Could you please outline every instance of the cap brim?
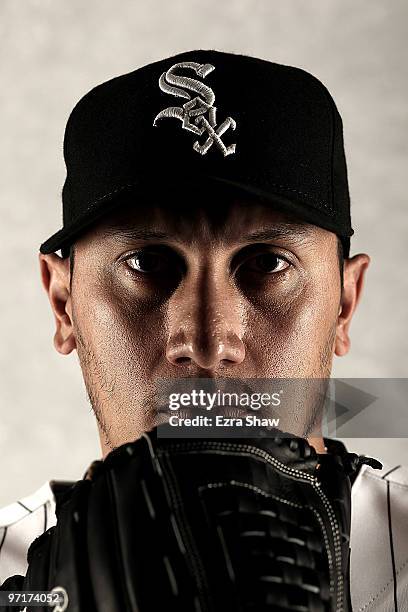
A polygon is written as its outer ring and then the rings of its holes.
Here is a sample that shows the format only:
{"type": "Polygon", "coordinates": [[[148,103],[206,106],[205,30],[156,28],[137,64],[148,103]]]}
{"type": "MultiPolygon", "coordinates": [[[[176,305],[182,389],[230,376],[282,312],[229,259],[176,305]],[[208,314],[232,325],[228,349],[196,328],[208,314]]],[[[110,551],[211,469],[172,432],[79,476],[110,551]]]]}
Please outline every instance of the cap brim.
{"type": "MultiPolygon", "coordinates": [[[[203,189],[203,185],[222,185],[238,191],[242,195],[250,196],[283,212],[287,212],[299,219],[336,233],[342,240],[348,256],[349,239],[354,233],[351,227],[340,233],[336,221],[320,209],[288,198],[278,193],[273,193],[242,183],[215,176],[206,176],[187,179],[184,183],[191,196],[191,188],[203,189]]],[[[158,185],[156,180],[156,185],[150,181],[141,181],[132,185],[126,185],[121,189],[117,189],[114,197],[99,198],[97,202],[90,205],[82,216],[73,223],[61,229],[54,234],[40,246],[40,252],[46,254],[68,249],[82,233],[86,231],[97,221],[101,219],[115,208],[123,199],[123,195],[143,192],[152,195],[167,192],[170,186],[168,180],[164,181],[165,187],[158,185]]],[[[180,181],[174,187],[177,193],[180,194],[180,181]]]]}

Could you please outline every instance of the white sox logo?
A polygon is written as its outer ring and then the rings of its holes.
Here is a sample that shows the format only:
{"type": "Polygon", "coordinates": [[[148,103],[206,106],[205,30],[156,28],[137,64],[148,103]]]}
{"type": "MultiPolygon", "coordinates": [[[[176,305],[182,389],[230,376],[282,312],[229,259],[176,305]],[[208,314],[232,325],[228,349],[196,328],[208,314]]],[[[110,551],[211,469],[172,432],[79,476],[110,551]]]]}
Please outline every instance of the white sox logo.
{"type": "Polygon", "coordinates": [[[225,156],[235,153],[236,143],[226,146],[220,137],[230,128],[235,131],[236,123],[231,117],[227,117],[218,127],[216,123],[215,95],[212,89],[198,80],[175,74],[176,69],[190,69],[203,79],[216,68],[210,64],[201,64],[194,62],[182,62],[174,65],[160,76],[159,83],[160,89],[165,92],[188,100],[182,107],[169,107],[158,113],[152,125],[157,126],[159,120],[166,118],[176,118],[182,121],[182,128],[190,131],[200,136],[205,132],[209,135],[204,143],[194,142],[193,149],[202,155],[206,154],[214,143],[225,156]],[[186,90],[190,90],[196,94],[194,97],[186,90]],[[205,116],[208,111],[208,117],[205,116]]]}

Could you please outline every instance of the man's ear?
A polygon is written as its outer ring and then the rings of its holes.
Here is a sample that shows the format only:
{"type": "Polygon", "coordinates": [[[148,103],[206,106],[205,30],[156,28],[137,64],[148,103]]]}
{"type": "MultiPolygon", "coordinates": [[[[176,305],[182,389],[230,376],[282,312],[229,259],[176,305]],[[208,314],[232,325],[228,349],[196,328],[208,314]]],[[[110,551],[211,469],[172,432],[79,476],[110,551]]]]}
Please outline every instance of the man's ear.
{"type": "Polygon", "coordinates": [[[57,351],[64,355],[68,354],[77,347],[73,330],[72,308],[70,284],[70,265],[69,258],[63,259],[55,254],[39,255],[39,259],[42,283],[47,293],[55,319],[56,327],[56,331],[54,337],[54,345],[57,351]]]}
{"type": "Polygon", "coordinates": [[[338,319],[337,321],[335,345],[335,355],[342,356],[348,353],[350,345],[349,329],[353,315],[361,297],[364,281],[365,272],[370,262],[369,256],[365,254],[359,254],[344,260],[343,283],[343,288],[338,319]]]}

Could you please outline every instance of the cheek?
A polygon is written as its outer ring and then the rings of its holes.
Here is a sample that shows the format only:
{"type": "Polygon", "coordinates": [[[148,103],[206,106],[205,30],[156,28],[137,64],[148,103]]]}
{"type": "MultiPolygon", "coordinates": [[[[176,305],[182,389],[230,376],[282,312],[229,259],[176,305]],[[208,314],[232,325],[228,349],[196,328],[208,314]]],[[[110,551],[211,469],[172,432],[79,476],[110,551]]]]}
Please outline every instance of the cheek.
{"type": "Polygon", "coordinates": [[[144,378],[148,377],[163,351],[164,334],[163,317],[161,311],[151,305],[131,298],[126,292],[102,286],[96,285],[87,293],[88,297],[77,304],[75,320],[78,329],[87,347],[92,353],[97,363],[99,363],[115,377],[116,381],[122,380],[124,385],[128,385],[130,381],[138,381],[139,386],[144,378]]]}
{"type": "Polygon", "coordinates": [[[313,282],[307,283],[301,292],[286,306],[270,303],[249,313],[248,318],[249,323],[247,328],[248,350],[252,362],[256,364],[257,373],[265,372],[265,377],[290,377],[325,376],[327,367],[331,361],[333,336],[337,319],[339,298],[337,291],[329,288],[327,283],[313,282]]]}
{"type": "Polygon", "coordinates": [[[150,429],[154,415],[154,400],[156,391],[152,374],[162,361],[163,341],[159,333],[163,328],[161,313],[157,309],[148,308],[110,288],[97,287],[88,292],[89,298],[77,304],[75,322],[76,331],[82,339],[78,344],[78,352],[87,390],[98,419],[99,425],[109,443],[110,447],[117,446],[129,440],[137,439],[143,431],[150,429]]]}

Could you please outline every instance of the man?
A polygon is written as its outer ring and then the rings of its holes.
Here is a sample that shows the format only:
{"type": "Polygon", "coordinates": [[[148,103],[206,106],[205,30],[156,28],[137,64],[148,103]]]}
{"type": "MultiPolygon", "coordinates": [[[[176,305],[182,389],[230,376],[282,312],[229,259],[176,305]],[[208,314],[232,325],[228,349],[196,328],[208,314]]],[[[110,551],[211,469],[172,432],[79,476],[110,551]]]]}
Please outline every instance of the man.
{"type": "MultiPolygon", "coordinates": [[[[63,191],[64,227],[41,246],[41,275],[55,318],[54,347],[63,355],[76,350],[98,426],[103,457],[120,445],[138,438],[158,424],[154,401],[158,380],[183,378],[242,379],[328,379],[334,355],[345,356],[350,348],[350,324],[361,294],[369,257],[363,253],[349,257],[351,226],[341,119],[329,94],[319,81],[303,71],[247,57],[211,51],[191,51],[150,65],[96,87],[77,104],[68,121],[64,146],[67,176],[63,191]]],[[[407,596],[404,550],[395,544],[403,529],[397,503],[391,515],[391,492],[407,486],[407,470],[386,466],[380,473],[363,466],[353,487],[351,555],[351,593],[354,610],[390,610],[407,596]],[[382,561],[375,567],[364,563],[367,556],[382,561]]],[[[3,547],[0,553],[1,580],[25,569],[24,552],[33,538],[55,522],[53,501],[58,495],[58,482],[34,498],[20,502],[18,516],[14,505],[3,515],[3,547]],[[33,514],[37,522],[27,527],[33,514]]],[[[307,409],[290,415],[317,453],[331,452],[315,414],[307,409]]]]}

